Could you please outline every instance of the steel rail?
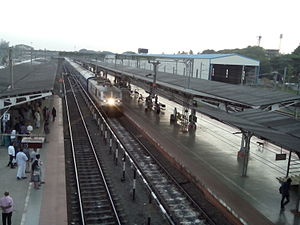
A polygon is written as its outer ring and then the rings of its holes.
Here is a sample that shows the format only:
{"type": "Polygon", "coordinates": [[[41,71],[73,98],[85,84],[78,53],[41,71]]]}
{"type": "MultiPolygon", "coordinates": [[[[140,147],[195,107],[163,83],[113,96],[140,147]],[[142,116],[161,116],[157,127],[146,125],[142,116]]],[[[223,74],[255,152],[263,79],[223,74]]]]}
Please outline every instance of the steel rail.
{"type": "Polygon", "coordinates": [[[159,161],[147,148],[139,139],[138,137],[131,132],[127,130],[134,138],[143,148],[151,157],[159,166],[163,171],[174,183],[182,192],[197,209],[201,212],[203,217],[212,225],[216,225],[215,223],[206,213],[193,199],[189,193],[187,193],[184,189],[176,180],[168,171],[159,161]]]}
{"type": "MultiPolygon", "coordinates": [[[[118,224],[121,225],[121,222],[117,211],[111,194],[109,189],[107,183],[102,167],[102,166],[99,160],[94,146],[85,121],[84,117],[81,110],[72,86],[71,84],[72,93],[75,100],[75,102],[77,106],[77,108],[80,114],[81,120],[85,129],[86,134],[88,138],[89,142],[91,148],[97,164],[97,167],[100,173],[103,180],[104,185],[111,204],[112,210],[113,208],[114,215],[116,219],[118,224]]],[[[68,79],[70,83],[71,83],[69,79],[68,79]]]]}
{"type": "Polygon", "coordinates": [[[68,100],[67,100],[65,83],[63,80],[63,85],[65,96],[65,101],[67,118],[69,131],[71,146],[72,153],[73,157],[74,168],[76,181],[76,184],[79,202],[80,212],[80,216],[82,225],[85,225],[85,222],[83,208],[81,195],[80,184],[78,176],[78,172],[77,167],[76,158],[74,145],[74,141],[72,133],[73,133],[72,130],[70,112],[68,105],[68,100]]]}
{"type": "Polygon", "coordinates": [[[152,188],[148,179],[144,176],[139,167],[132,158],[127,151],[123,144],[110,126],[94,102],[90,97],[89,95],[83,87],[80,82],[78,82],[77,78],[74,78],[79,86],[81,87],[82,92],[92,105],[104,123],[118,145],[123,151],[128,159],[142,179],[142,180],[147,188],[148,189],[162,212],[166,217],[168,221],[171,225],[175,225],[175,223],[172,218],[169,214],[168,211],[160,201],[154,190],[152,188]]]}

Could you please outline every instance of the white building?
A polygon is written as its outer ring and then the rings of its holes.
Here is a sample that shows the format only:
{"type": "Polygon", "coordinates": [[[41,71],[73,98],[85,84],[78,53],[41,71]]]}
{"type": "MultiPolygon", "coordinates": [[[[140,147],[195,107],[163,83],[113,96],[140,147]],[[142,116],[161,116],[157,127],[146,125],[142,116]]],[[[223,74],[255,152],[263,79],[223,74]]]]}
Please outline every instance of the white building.
{"type": "Polygon", "coordinates": [[[180,54],[176,55],[156,54],[121,54],[114,57],[111,55],[105,58],[105,61],[111,63],[120,64],[124,66],[128,66],[148,70],[153,70],[153,64],[148,60],[158,60],[160,63],[158,67],[158,71],[179,75],[190,76],[196,78],[211,80],[234,84],[239,84],[242,82],[255,83],[258,75],[260,62],[254,59],[236,54],[202,54],[192,55],[180,54]]]}

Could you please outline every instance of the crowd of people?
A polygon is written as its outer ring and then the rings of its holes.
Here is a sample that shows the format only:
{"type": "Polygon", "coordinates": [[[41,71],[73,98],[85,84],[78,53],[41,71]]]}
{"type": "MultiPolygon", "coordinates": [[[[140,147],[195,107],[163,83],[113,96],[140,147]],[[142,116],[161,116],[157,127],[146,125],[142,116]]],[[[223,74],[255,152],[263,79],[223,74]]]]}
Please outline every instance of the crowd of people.
{"type": "MultiPolygon", "coordinates": [[[[19,180],[28,178],[25,174],[26,172],[29,173],[34,171],[36,178],[38,168],[42,167],[41,166],[40,156],[36,157],[38,155],[36,149],[29,149],[27,144],[22,143],[22,138],[31,135],[33,128],[29,123],[34,122],[34,127],[38,130],[41,126],[41,119],[40,115],[41,109],[41,101],[39,101],[34,104],[33,108],[31,103],[25,107],[18,109],[19,116],[15,117],[15,121],[10,121],[5,123],[3,132],[5,133],[10,132],[10,135],[3,136],[8,140],[8,147],[7,145],[9,159],[7,166],[13,169],[17,167],[17,179],[19,180]],[[31,109],[32,113],[32,120],[26,113],[31,109]],[[34,163],[34,167],[30,168],[30,162],[33,166],[34,163]],[[38,167],[35,162],[37,160],[38,162],[38,167]]],[[[49,129],[50,111],[45,105],[42,111],[44,126],[44,131],[45,135],[50,133],[49,129]]],[[[51,112],[52,120],[55,121],[56,113],[55,107],[53,107],[51,112]]],[[[5,145],[6,141],[2,141],[5,145]]]]}
{"type": "MultiPolygon", "coordinates": [[[[51,110],[45,106],[41,110],[42,101],[36,101],[38,102],[29,103],[24,106],[18,108],[10,115],[14,115],[7,121],[3,121],[1,133],[7,134],[2,136],[2,145],[7,146],[8,156],[8,162],[7,167],[13,169],[17,168],[16,175],[17,180],[22,180],[27,179],[27,174],[29,174],[30,182],[33,182],[35,189],[39,189],[44,182],[43,177],[42,166],[43,164],[36,148],[30,149],[27,143],[22,143],[23,137],[33,136],[33,129],[40,129],[43,123],[43,130],[39,130],[40,133],[44,132],[45,136],[50,133],[49,126],[50,119],[55,122],[56,112],[55,106],[51,110]]],[[[13,201],[8,192],[4,192],[4,197],[0,199],[0,206],[2,210],[2,218],[3,224],[11,224],[11,220],[13,208],[13,201]]]]}

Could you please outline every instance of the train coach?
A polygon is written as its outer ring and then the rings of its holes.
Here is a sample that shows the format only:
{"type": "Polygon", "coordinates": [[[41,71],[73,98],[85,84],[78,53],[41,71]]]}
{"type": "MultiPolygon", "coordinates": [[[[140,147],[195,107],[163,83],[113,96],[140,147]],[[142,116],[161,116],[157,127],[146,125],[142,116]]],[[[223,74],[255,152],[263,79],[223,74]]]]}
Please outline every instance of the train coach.
{"type": "Polygon", "coordinates": [[[66,59],[71,66],[72,67],[72,71],[76,76],[84,88],[89,94],[90,96],[95,102],[101,110],[103,112],[108,116],[118,116],[122,114],[123,110],[122,103],[123,105],[122,96],[122,91],[118,88],[111,84],[109,80],[102,77],[96,77],[95,74],[85,69],[77,63],[73,62],[69,59],[66,59]]]}

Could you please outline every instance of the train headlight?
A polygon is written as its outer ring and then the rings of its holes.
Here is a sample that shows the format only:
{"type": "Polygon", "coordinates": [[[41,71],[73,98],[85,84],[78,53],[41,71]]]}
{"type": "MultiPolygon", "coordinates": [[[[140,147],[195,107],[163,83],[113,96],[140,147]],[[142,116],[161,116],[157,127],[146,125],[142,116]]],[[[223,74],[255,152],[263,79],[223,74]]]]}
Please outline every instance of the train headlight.
{"type": "Polygon", "coordinates": [[[115,103],[115,99],[111,98],[108,99],[108,104],[110,105],[114,105],[115,103]]]}

